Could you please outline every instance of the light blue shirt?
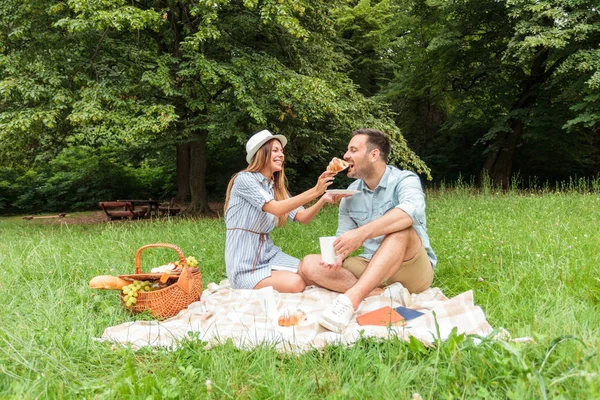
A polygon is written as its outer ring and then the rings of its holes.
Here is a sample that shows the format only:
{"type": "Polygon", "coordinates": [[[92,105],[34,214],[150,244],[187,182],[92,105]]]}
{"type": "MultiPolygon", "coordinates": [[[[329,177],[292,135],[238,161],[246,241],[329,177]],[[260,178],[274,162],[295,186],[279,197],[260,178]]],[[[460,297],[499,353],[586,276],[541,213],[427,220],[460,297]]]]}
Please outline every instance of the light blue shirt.
{"type": "MultiPolygon", "coordinates": [[[[390,210],[396,208],[400,209],[410,216],[413,222],[412,226],[420,238],[434,268],[437,262],[437,258],[431,247],[429,238],[426,231],[425,196],[419,177],[411,171],[405,171],[388,165],[384,174],[375,190],[370,190],[363,180],[358,179],[350,185],[348,189],[361,191],[351,197],[342,199],[340,204],[339,211],[337,236],[351,230],[362,226],[382,216],[390,210]]],[[[364,243],[364,253],[359,256],[370,259],[382,243],[384,235],[368,239],[364,243]]]]}

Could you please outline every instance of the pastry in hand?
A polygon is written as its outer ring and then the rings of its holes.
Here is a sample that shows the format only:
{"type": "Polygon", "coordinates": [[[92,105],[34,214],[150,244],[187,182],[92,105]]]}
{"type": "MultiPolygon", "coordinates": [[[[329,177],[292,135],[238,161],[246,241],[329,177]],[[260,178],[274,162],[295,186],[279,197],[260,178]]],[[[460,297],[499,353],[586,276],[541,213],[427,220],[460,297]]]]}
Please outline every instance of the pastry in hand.
{"type": "Polygon", "coordinates": [[[336,174],[349,167],[349,163],[344,160],[334,157],[330,162],[327,168],[327,171],[336,173],[336,174]]]}
{"type": "Polygon", "coordinates": [[[289,312],[289,310],[285,310],[283,314],[279,316],[278,323],[279,326],[286,327],[294,326],[305,320],[306,320],[307,316],[303,311],[298,309],[294,312],[289,312]]]}

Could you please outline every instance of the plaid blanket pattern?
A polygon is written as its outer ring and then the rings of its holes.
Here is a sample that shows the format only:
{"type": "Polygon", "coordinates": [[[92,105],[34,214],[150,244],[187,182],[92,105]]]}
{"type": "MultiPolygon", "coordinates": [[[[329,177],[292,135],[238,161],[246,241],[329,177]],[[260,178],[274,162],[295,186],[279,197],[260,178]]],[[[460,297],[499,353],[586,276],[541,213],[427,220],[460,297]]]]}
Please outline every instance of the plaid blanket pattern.
{"type": "Polygon", "coordinates": [[[439,288],[431,288],[421,293],[412,295],[413,308],[426,313],[400,327],[359,326],[356,321],[356,316],[388,305],[394,307],[399,305],[382,296],[372,296],[363,301],[346,330],[340,334],[328,331],[317,324],[317,319],[325,308],[334,300],[337,294],[326,289],[310,286],[301,294],[280,294],[269,288],[258,290],[233,290],[226,279],[219,284],[211,283],[205,290],[200,301],[193,303],[177,315],[164,321],[145,321],[129,322],[107,328],[98,340],[109,341],[131,346],[136,349],[146,346],[161,346],[174,349],[181,340],[202,340],[210,347],[231,339],[236,346],[243,349],[249,349],[262,345],[272,345],[282,352],[297,353],[314,349],[320,349],[329,344],[351,345],[361,337],[388,338],[392,335],[406,341],[412,336],[429,346],[437,338],[445,340],[454,328],[460,333],[488,336],[493,331],[480,307],[474,305],[473,292],[468,291],[448,299],[439,288]],[[292,311],[299,309],[306,313],[307,319],[295,327],[280,327],[277,322],[279,315],[286,309],[292,311]]]}

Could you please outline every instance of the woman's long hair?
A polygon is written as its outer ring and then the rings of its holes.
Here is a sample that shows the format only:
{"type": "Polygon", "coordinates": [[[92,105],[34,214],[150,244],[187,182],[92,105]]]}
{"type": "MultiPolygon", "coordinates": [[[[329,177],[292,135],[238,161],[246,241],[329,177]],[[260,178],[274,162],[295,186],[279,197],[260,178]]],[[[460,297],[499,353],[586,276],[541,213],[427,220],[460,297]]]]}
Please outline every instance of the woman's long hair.
{"type": "MultiPolygon", "coordinates": [[[[254,156],[248,167],[240,172],[258,172],[266,166],[271,160],[273,141],[278,139],[272,139],[261,146],[261,147],[254,156]]],[[[274,182],[274,196],[275,200],[283,200],[290,197],[287,187],[287,181],[283,167],[281,171],[276,171],[270,179],[274,182]]],[[[224,207],[224,211],[226,214],[230,197],[232,187],[235,179],[239,173],[234,174],[229,182],[226,193],[226,197],[224,207]]],[[[278,217],[278,226],[284,226],[287,220],[288,214],[286,214],[278,217]]]]}

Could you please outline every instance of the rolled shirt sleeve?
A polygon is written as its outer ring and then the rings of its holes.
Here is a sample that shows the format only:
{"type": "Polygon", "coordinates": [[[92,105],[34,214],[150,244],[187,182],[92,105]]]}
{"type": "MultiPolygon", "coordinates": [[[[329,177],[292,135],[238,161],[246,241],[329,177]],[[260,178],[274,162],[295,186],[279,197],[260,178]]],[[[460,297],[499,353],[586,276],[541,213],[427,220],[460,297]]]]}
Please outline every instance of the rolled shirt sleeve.
{"type": "Polygon", "coordinates": [[[260,210],[268,202],[274,199],[273,194],[263,188],[254,176],[248,173],[240,173],[236,178],[231,192],[238,192],[240,196],[241,196],[253,206],[260,210]]]}
{"type": "Polygon", "coordinates": [[[343,198],[340,203],[338,215],[338,228],[336,232],[336,236],[339,236],[346,232],[347,232],[358,227],[354,220],[350,217],[348,205],[348,198],[343,198]]]}
{"type": "Polygon", "coordinates": [[[304,208],[305,207],[301,206],[296,209],[291,211],[288,215],[288,219],[292,221],[295,221],[296,216],[299,210],[304,210],[304,208]]]}
{"type": "Polygon", "coordinates": [[[395,188],[396,193],[398,200],[398,204],[395,208],[400,209],[410,216],[413,222],[413,226],[425,226],[426,222],[425,205],[425,195],[422,188],[420,180],[416,174],[410,174],[403,179],[395,188]]]}

